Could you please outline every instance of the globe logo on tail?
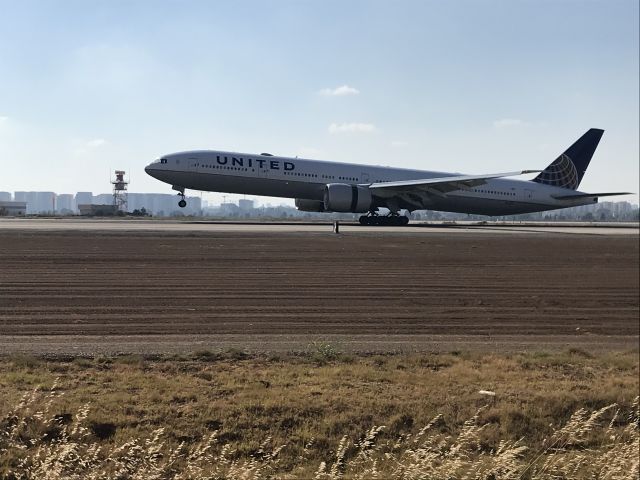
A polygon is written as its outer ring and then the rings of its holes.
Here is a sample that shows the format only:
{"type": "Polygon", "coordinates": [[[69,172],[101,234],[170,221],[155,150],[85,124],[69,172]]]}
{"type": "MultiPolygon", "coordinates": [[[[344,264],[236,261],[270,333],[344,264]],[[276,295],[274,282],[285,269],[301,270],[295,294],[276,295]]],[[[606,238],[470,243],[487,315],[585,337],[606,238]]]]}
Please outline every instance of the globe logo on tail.
{"type": "Polygon", "coordinates": [[[553,186],[576,190],[579,184],[579,180],[577,170],[571,158],[565,154],[562,154],[541,173],[533,180],[536,182],[553,186]]]}

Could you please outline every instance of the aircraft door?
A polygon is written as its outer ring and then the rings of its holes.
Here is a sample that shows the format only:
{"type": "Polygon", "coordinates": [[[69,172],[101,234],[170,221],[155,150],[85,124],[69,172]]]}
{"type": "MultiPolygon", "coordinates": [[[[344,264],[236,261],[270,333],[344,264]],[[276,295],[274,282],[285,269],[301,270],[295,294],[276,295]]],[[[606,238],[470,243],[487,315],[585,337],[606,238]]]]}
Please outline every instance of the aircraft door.
{"type": "Polygon", "coordinates": [[[269,178],[268,159],[261,156],[253,160],[253,169],[254,167],[256,177],[261,178],[269,178]]]}
{"type": "Polygon", "coordinates": [[[526,201],[533,201],[534,197],[534,193],[533,190],[529,189],[524,189],[523,194],[523,200],[526,201]]]}
{"type": "Polygon", "coordinates": [[[361,174],[361,183],[369,183],[369,174],[364,172],[362,173],[361,174]]]}

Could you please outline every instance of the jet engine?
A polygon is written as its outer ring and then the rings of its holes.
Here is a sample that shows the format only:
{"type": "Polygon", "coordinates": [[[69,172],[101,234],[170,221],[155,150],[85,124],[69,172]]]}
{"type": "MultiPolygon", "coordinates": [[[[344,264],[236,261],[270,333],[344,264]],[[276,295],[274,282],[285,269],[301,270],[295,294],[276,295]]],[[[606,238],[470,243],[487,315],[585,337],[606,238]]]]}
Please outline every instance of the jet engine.
{"type": "Polygon", "coordinates": [[[325,212],[324,202],[315,200],[303,199],[295,199],[295,204],[296,208],[300,211],[309,212],[325,212]]]}
{"type": "Polygon", "coordinates": [[[327,184],[324,193],[324,207],[325,211],[363,213],[369,211],[372,205],[373,201],[371,193],[368,187],[353,185],[335,183],[337,184],[327,184]]]}

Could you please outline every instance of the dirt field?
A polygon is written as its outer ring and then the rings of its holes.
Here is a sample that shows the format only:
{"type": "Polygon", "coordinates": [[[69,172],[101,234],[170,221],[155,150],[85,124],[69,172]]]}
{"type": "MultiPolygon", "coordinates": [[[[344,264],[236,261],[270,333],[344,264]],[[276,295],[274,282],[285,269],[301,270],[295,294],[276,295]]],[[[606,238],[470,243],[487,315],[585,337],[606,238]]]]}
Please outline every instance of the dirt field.
{"type": "Polygon", "coordinates": [[[379,233],[334,235],[322,233],[287,233],[73,232],[0,230],[0,353],[19,352],[42,355],[83,355],[125,353],[184,353],[208,349],[238,348],[249,351],[304,351],[314,342],[328,342],[342,351],[448,351],[460,349],[509,350],[554,350],[575,346],[589,350],[638,349],[639,257],[637,235],[614,236],[594,235],[468,233],[451,235],[444,231],[417,234],[379,233]]]}

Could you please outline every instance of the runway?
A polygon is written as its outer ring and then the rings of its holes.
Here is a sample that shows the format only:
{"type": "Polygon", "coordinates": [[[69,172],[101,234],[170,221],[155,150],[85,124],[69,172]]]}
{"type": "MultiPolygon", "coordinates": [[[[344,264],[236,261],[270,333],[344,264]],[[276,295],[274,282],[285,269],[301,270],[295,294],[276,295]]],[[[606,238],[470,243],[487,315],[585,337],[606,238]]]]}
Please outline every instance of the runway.
{"type": "Polygon", "coordinates": [[[638,350],[639,333],[639,260],[637,228],[623,228],[472,225],[388,228],[345,226],[339,236],[331,233],[330,225],[303,224],[259,225],[149,221],[45,220],[0,220],[0,352],[50,356],[105,355],[124,353],[154,355],[234,348],[252,352],[304,352],[319,342],[328,342],[345,352],[482,351],[559,350],[576,347],[589,351],[638,350]]]}
{"type": "MultiPolygon", "coordinates": [[[[156,220],[73,218],[0,218],[0,230],[57,231],[83,231],[134,232],[243,232],[268,233],[323,233],[332,232],[332,222],[259,222],[179,220],[156,220]]],[[[513,234],[518,233],[598,235],[639,235],[639,223],[592,223],[570,222],[565,223],[533,222],[474,222],[470,221],[450,222],[424,222],[414,221],[407,226],[397,227],[364,226],[351,222],[340,222],[340,233],[390,233],[423,234],[444,229],[448,234],[471,233],[513,234]]]]}

